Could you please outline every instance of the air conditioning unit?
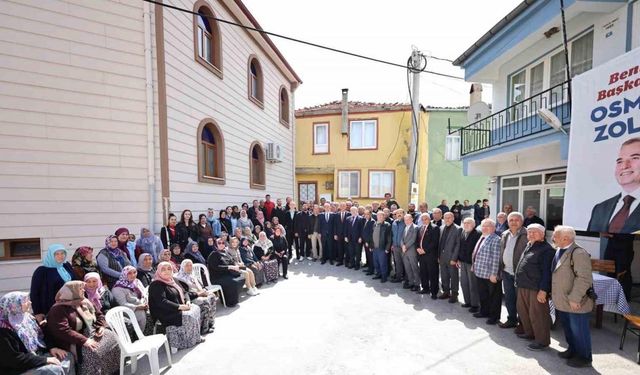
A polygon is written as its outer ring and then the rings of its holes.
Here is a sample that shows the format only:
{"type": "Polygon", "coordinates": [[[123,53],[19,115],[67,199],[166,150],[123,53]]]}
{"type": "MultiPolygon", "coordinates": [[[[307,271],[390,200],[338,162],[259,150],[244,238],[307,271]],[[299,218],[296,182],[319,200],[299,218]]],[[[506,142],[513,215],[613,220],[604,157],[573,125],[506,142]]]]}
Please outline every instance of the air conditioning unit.
{"type": "Polygon", "coordinates": [[[282,148],[280,144],[274,143],[267,143],[266,154],[266,160],[271,163],[275,163],[282,162],[283,157],[282,152],[282,148]]]}

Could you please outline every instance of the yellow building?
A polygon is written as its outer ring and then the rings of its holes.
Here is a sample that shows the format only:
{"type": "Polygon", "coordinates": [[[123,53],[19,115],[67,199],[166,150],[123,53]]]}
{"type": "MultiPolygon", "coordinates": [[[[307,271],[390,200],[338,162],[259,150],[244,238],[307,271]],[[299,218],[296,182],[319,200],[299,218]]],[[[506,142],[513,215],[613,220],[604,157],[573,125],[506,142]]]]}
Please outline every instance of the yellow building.
{"type": "MultiPolygon", "coordinates": [[[[331,201],[355,200],[362,204],[383,200],[385,193],[389,192],[403,208],[410,202],[409,169],[409,146],[411,139],[411,106],[407,104],[389,104],[349,102],[348,117],[343,125],[341,101],[331,103],[296,111],[296,145],[295,149],[297,201],[318,201],[323,197],[331,201]]],[[[419,199],[424,199],[428,157],[427,136],[428,114],[421,106],[418,142],[418,153],[416,181],[420,182],[418,194],[419,199]]]]}

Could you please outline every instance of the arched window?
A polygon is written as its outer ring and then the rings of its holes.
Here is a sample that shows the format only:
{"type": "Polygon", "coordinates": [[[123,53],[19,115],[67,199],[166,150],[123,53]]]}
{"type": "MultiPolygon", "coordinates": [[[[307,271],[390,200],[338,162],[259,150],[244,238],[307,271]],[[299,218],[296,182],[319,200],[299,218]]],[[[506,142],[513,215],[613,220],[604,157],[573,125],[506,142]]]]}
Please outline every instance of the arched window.
{"type": "Polygon", "coordinates": [[[198,128],[198,167],[199,181],[212,183],[225,184],[224,161],[224,141],[221,130],[215,122],[211,119],[205,119],[200,124],[198,128]]]}
{"type": "Polygon", "coordinates": [[[215,16],[210,6],[203,0],[199,0],[194,7],[194,11],[199,14],[194,16],[194,48],[196,61],[220,77],[222,77],[221,41],[220,30],[217,21],[211,17],[215,16]]]}
{"type": "Polygon", "coordinates": [[[285,87],[283,85],[280,90],[279,98],[280,118],[281,123],[288,127],[289,125],[290,110],[289,97],[288,93],[285,87]]]}
{"type": "Polygon", "coordinates": [[[262,108],[263,108],[263,74],[261,66],[255,55],[251,55],[249,59],[248,68],[248,89],[249,99],[262,108]]]}
{"type": "Polygon", "coordinates": [[[265,173],[265,155],[264,150],[261,145],[257,142],[253,142],[250,147],[250,187],[253,189],[265,189],[266,182],[265,173]]]}

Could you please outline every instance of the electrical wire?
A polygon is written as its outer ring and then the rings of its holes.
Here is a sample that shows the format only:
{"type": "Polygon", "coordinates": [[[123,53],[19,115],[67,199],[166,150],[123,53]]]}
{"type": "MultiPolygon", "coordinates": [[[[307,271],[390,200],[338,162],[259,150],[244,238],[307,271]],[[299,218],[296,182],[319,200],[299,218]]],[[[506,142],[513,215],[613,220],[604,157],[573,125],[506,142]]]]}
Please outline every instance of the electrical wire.
{"type": "MultiPolygon", "coordinates": [[[[143,1],[161,6],[178,11],[207,18],[222,23],[227,24],[279,38],[298,43],[338,53],[379,63],[406,69],[405,65],[379,59],[327,46],[275,33],[233,22],[209,15],[195,12],[169,4],[154,0],[141,0],[143,1]]],[[[464,81],[464,78],[444,73],[426,70],[422,70],[421,73],[425,73],[445,77],[464,81]]],[[[433,59],[452,62],[452,60],[430,56],[433,59]]]]}

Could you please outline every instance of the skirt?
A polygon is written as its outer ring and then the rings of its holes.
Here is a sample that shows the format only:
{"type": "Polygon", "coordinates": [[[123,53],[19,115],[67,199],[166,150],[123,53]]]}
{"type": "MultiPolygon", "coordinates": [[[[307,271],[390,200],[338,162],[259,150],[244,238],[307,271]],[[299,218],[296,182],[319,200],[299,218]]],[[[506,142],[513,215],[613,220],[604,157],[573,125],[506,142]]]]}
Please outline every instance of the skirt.
{"type": "Polygon", "coordinates": [[[264,268],[260,269],[256,266],[260,263],[255,263],[253,264],[255,265],[250,267],[253,272],[255,276],[255,279],[256,285],[260,285],[264,283],[265,281],[265,272],[264,268]]]}
{"type": "Polygon", "coordinates": [[[199,297],[192,301],[192,303],[198,305],[201,311],[200,316],[201,321],[200,324],[200,330],[201,334],[205,334],[209,332],[209,329],[213,328],[215,324],[215,317],[217,301],[217,297],[215,295],[211,295],[207,297],[199,297]]]}
{"type": "Polygon", "coordinates": [[[88,348],[83,346],[81,350],[81,354],[82,358],[79,367],[79,375],[100,374],[110,375],[119,370],[120,350],[115,333],[107,329],[105,329],[102,337],[93,339],[98,343],[98,347],[94,350],[88,348]]]}
{"type": "Polygon", "coordinates": [[[170,346],[179,349],[184,349],[194,347],[200,340],[200,325],[201,327],[200,318],[201,314],[200,307],[192,303],[190,311],[182,311],[182,326],[170,326],[166,327],[166,335],[170,346]]]}
{"type": "Polygon", "coordinates": [[[279,270],[279,266],[277,260],[273,260],[263,261],[265,277],[267,283],[270,282],[274,281],[278,279],[279,270]]]}

